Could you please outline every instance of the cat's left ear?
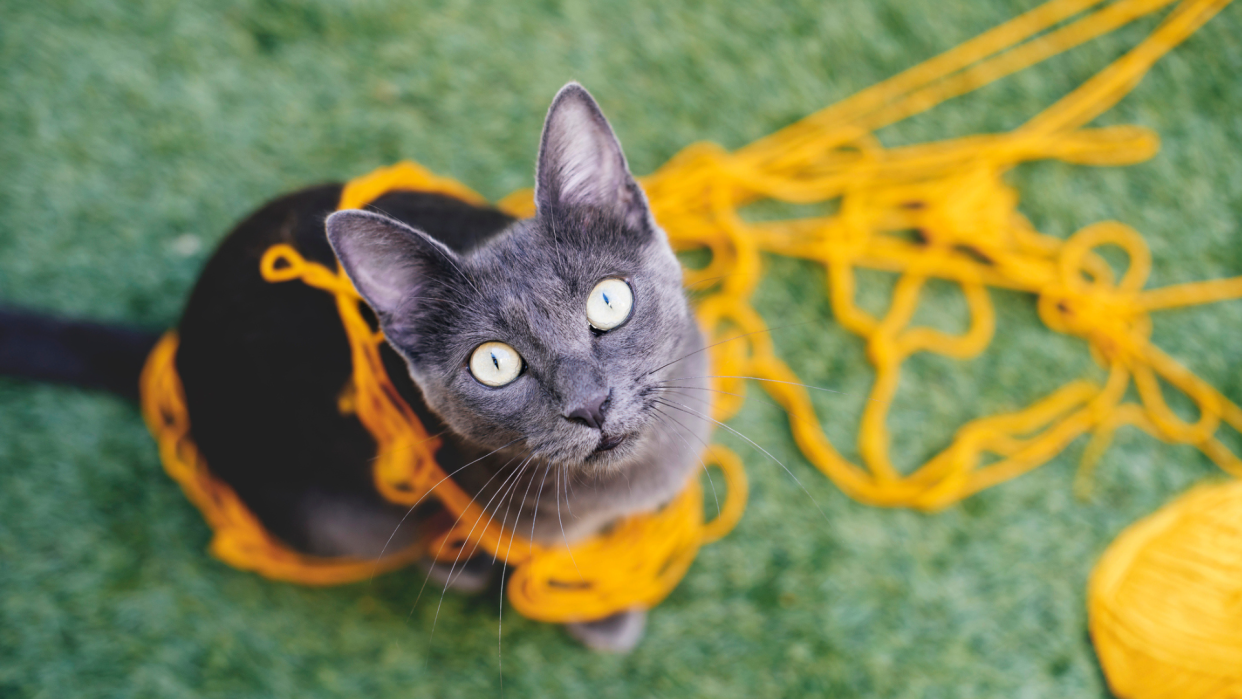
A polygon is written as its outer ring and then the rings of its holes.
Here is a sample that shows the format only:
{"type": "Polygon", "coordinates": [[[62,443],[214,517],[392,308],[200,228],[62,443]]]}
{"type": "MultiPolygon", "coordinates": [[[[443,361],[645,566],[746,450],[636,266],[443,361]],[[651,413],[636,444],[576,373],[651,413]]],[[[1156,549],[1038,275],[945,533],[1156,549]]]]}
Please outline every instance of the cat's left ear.
{"type": "Polygon", "coordinates": [[[424,233],[391,218],[362,210],[343,210],[330,215],[326,221],[327,238],[340,263],[357,290],[383,323],[387,323],[396,311],[405,306],[436,280],[461,275],[458,256],[443,244],[424,233]]]}
{"type": "Polygon", "coordinates": [[[629,226],[641,229],[646,227],[649,215],[645,196],[631,175],[620,144],[595,100],[581,85],[571,82],[560,90],[549,109],[543,129],[536,176],[536,204],[541,214],[575,206],[585,206],[611,212],[620,216],[629,226]]]}

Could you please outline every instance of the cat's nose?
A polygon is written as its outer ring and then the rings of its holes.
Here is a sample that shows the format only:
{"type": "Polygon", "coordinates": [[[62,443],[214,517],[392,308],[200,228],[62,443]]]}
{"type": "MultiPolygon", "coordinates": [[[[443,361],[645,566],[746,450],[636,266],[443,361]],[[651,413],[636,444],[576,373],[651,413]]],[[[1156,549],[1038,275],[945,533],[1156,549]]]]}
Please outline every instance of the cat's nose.
{"type": "Polygon", "coordinates": [[[568,419],[595,429],[601,429],[604,421],[604,414],[609,404],[609,392],[605,391],[587,399],[564,416],[568,419]]]}

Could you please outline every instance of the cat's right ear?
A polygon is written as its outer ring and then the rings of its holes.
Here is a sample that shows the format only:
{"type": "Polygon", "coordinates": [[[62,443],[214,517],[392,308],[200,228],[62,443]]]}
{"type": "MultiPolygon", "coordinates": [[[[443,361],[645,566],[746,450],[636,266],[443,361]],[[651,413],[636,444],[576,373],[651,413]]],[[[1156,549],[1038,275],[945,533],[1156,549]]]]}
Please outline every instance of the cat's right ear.
{"type": "Polygon", "coordinates": [[[550,106],[543,129],[536,172],[535,198],[538,211],[545,213],[572,206],[585,206],[615,213],[634,228],[645,228],[649,217],[647,202],[642,191],[631,175],[619,141],[595,100],[581,85],[571,82],[560,90],[550,106]]]}
{"type": "Polygon", "coordinates": [[[408,300],[417,295],[420,288],[425,288],[430,279],[444,278],[445,272],[461,270],[458,259],[453,251],[424,233],[391,218],[362,210],[343,210],[330,215],[326,221],[327,238],[343,269],[363,298],[384,323],[408,300]]]}

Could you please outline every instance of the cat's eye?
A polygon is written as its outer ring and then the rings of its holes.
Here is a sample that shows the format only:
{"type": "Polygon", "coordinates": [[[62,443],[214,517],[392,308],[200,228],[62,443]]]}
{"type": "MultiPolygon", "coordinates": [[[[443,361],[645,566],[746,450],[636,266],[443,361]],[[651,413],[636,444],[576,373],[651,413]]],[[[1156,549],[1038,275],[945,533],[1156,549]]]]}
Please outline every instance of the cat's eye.
{"type": "Polygon", "coordinates": [[[586,307],[587,319],[592,327],[601,331],[608,331],[621,325],[629,318],[633,304],[633,294],[628,282],[618,278],[607,278],[597,284],[588,297],[586,307]]]}
{"type": "Polygon", "coordinates": [[[483,384],[494,387],[504,386],[515,380],[521,372],[523,362],[516,350],[507,344],[493,341],[484,343],[476,348],[471,355],[469,366],[472,375],[483,384]]]}

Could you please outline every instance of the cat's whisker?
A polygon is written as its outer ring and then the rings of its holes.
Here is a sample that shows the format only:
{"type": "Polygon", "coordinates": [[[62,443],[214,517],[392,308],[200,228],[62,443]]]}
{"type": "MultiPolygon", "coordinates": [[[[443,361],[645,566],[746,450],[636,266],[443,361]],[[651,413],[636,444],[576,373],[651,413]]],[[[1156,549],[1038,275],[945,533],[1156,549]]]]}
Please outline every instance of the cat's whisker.
{"type": "Polygon", "coordinates": [[[720,275],[699,280],[683,286],[683,291],[687,291],[696,286],[707,283],[734,276],[740,273],[736,272],[734,273],[720,275]]]}
{"type": "Polygon", "coordinates": [[[813,323],[819,321],[806,321],[802,322],[755,331],[745,333],[719,341],[696,350],[641,375],[646,376],[698,354],[723,344],[747,337],[760,334],[769,333],[813,323]]]}
{"type": "MultiPolygon", "coordinates": [[[[708,391],[745,399],[747,396],[709,387],[687,386],[680,386],[674,387],[662,385],[652,386],[655,390],[672,393],[686,398],[693,399],[710,406],[710,402],[683,392],[689,390],[708,391]]],[[[788,418],[801,424],[819,426],[816,421],[808,420],[798,415],[791,413],[787,413],[788,418]]],[[[766,398],[762,395],[756,395],[754,399],[783,411],[785,409],[774,401],[766,398]]]]}
{"type": "Polygon", "coordinates": [[[392,449],[378,452],[375,457],[370,458],[369,463],[374,463],[380,459],[394,454],[398,454],[418,447],[427,442],[442,436],[450,430],[446,427],[445,429],[413,444],[408,445],[399,449],[392,449]]]}
{"type": "MultiPolygon", "coordinates": [[[[710,471],[699,454],[695,452],[692,446],[681,434],[675,431],[670,431],[670,433],[678,437],[685,445],[692,455],[699,460],[704,472],[708,477],[717,511],[717,517],[721,512],[721,508],[716,489],[710,471]]],[[[653,406],[654,409],[662,415],[676,423],[692,435],[698,437],[677,419],[653,406]]],[[[708,446],[704,441],[704,449],[708,446]]]]}
{"type": "MultiPolygon", "coordinates": [[[[445,584],[435,613],[428,643],[431,644],[433,640],[439,613],[441,609],[447,590],[451,585],[454,579],[453,575],[460,560],[461,556],[465,549],[464,544],[455,556],[454,561],[445,579],[445,584]]],[[[531,459],[527,458],[505,480],[498,487],[496,492],[484,507],[485,511],[489,511],[492,501],[505,490],[505,486],[512,478],[515,487],[521,474],[526,465],[530,463],[531,459]]],[[[478,523],[480,516],[475,522],[465,539],[468,544],[470,537],[478,523]]],[[[491,525],[494,515],[494,510],[491,510],[492,513],[484,529],[491,525]]],[[[465,564],[463,563],[463,571],[465,564]]],[[[461,577],[459,572],[458,577],[461,577]]]]}
{"type": "MultiPolygon", "coordinates": [[[[504,581],[512,548],[517,531],[517,525],[520,520],[521,511],[527,500],[534,478],[532,474],[522,498],[522,503],[519,508],[511,534],[510,540],[506,554],[506,561],[502,565],[501,570],[498,617],[498,668],[502,695],[503,693],[503,660],[502,655],[503,613],[505,593],[504,581]]],[[[533,522],[532,524],[532,545],[533,543],[533,522]]],[[[506,507],[506,522],[508,512],[506,507]]],[[[493,566],[496,560],[494,556],[493,566]]],[[[499,549],[497,545],[497,555],[499,549]]],[[[509,503],[512,504],[512,498],[509,503]]],[[[502,530],[504,525],[502,522],[502,530]]]]}
{"type": "Polygon", "coordinates": [[[536,499],[532,516],[532,522],[530,540],[532,547],[534,544],[537,516],[539,511],[539,504],[544,487],[546,483],[546,477],[551,467],[550,461],[545,467],[544,473],[540,482],[540,487],[537,491],[536,499]]]}
{"type": "MultiPolygon", "coordinates": [[[[475,521],[465,538],[466,543],[459,548],[449,572],[446,576],[446,580],[433,620],[431,632],[431,638],[433,639],[439,612],[442,607],[443,601],[448,588],[453,578],[453,574],[456,570],[457,566],[466,547],[470,541],[470,538],[482,518],[480,514],[475,521]]],[[[506,486],[521,470],[519,467],[503,480],[496,491],[484,506],[484,511],[491,511],[492,515],[488,519],[485,529],[489,526],[494,516],[494,510],[490,510],[490,506],[497,496],[504,492],[506,486]]],[[[468,508],[463,508],[462,512],[457,519],[457,523],[461,520],[468,508]]],[[[487,484],[485,483],[483,488],[480,489],[480,493],[485,489],[487,484]]],[[[471,496],[472,503],[477,496],[471,496]]],[[[522,463],[528,463],[529,459],[522,463]]],[[[440,550],[442,552],[443,544],[440,550]]],[[[454,528],[457,526],[455,522],[454,528]]],[[[487,482],[490,483],[492,479],[487,482]]]]}
{"type": "MultiPolygon", "coordinates": [[[[662,393],[673,393],[687,399],[694,400],[704,405],[709,409],[713,405],[712,401],[692,394],[689,394],[675,388],[664,386],[654,386],[654,388],[662,393]]],[[[694,388],[698,387],[690,387],[694,388]]]]}
{"type": "MultiPolygon", "coordinates": [[[[501,690],[503,694],[503,670],[502,649],[503,627],[503,605],[505,593],[504,581],[508,565],[507,563],[516,534],[516,522],[511,536],[508,549],[506,553],[506,563],[502,566],[500,584],[500,595],[498,617],[498,669],[500,677],[501,690]]],[[[536,499],[532,514],[532,518],[530,538],[530,544],[533,548],[540,499],[546,482],[546,477],[552,466],[550,462],[546,465],[540,481],[540,487],[536,492],[536,499]]],[[[531,480],[523,497],[523,503],[529,493],[530,484],[534,484],[533,474],[531,480]]]]}
{"type": "MultiPolygon", "coordinates": [[[[517,513],[515,516],[515,521],[514,528],[516,529],[517,524],[520,519],[522,508],[531,487],[534,481],[533,474],[530,480],[529,480],[517,513]]],[[[505,516],[501,524],[502,531],[507,524],[508,515],[514,499],[516,495],[516,489],[514,489],[506,506],[505,516]]],[[[498,548],[494,554],[492,562],[494,566],[498,558],[498,548]]],[[[534,459],[532,458],[527,460],[527,464],[534,459]]],[[[515,481],[515,487],[518,482],[515,481]]]]}
{"type": "Polygon", "coordinates": [[[786,465],[761,446],[748,437],[722,422],[698,412],[684,405],[656,397],[655,401],[667,406],[703,420],[709,421],[725,429],[746,441],[766,455],[781,466],[807,496],[826,521],[830,521],[821,507],[808,490],[786,465]]]}
{"type": "MultiPolygon", "coordinates": [[[[577,519],[572,510],[570,502],[572,489],[572,477],[573,475],[567,467],[565,470],[565,498],[566,510],[571,518],[577,519]]],[[[597,482],[598,480],[598,474],[596,474],[597,482]]]]}
{"type": "MultiPolygon", "coordinates": [[[[485,459],[520,440],[519,437],[460,467],[445,476],[425,492],[407,511],[399,521],[382,548],[376,559],[376,568],[378,571],[378,565],[383,556],[399,529],[417,506],[441,484],[466,468],[485,459]]],[[[376,574],[374,570],[369,580],[372,585],[376,574]]],[[[434,436],[422,441],[430,441],[434,436]]],[[[439,433],[443,434],[447,429],[439,433]]],[[[512,458],[507,464],[512,462],[512,458]]]]}
{"type": "MultiPolygon", "coordinates": [[[[654,386],[653,388],[663,394],[674,394],[683,398],[693,400],[706,406],[709,414],[714,403],[711,401],[685,392],[686,389],[694,390],[709,391],[742,398],[746,398],[742,394],[738,394],[711,388],[691,386],[681,386],[676,388],[668,386],[654,386]]],[[[780,405],[770,400],[766,400],[760,396],[757,399],[767,404],[782,410],[780,405]]],[[[797,416],[791,414],[788,416],[792,419],[797,419],[797,416]]]]}
{"type": "MultiPolygon", "coordinates": [[[[779,380],[762,377],[735,375],[708,375],[704,376],[682,377],[670,378],[657,384],[668,384],[674,381],[682,381],[700,379],[711,379],[715,378],[728,379],[746,379],[756,381],[798,386],[809,389],[846,396],[855,397],[855,394],[817,386],[802,383],[779,380]]],[[[883,401],[867,398],[869,402],[883,403],[883,401]]]]}
{"type": "MultiPolygon", "coordinates": [[[[535,457],[531,456],[522,461],[515,470],[513,474],[498,486],[498,490],[488,502],[484,509],[490,513],[486,524],[483,529],[485,532],[494,520],[494,516],[499,510],[501,502],[505,502],[507,497],[510,506],[517,487],[520,483],[521,475],[535,457]],[[500,498],[493,510],[490,506],[498,494],[500,498]]],[[[455,580],[451,569],[446,582],[446,589],[455,580]]],[[[464,573],[466,562],[462,562],[462,570],[457,575],[458,579],[464,573]]],[[[498,551],[496,551],[492,560],[493,566],[498,559],[498,551]]],[[[466,540],[469,541],[474,529],[473,525],[471,530],[467,535],[466,540]]],[[[464,550],[464,547],[458,551],[458,559],[464,550]]],[[[509,508],[507,505],[506,510],[505,520],[506,522],[509,508]]],[[[456,568],[457,559],[455,559],[453,568],[456,568]]],[[[505,523],[501,522],[502,529],[505,523]]],[[[478,524],[477,518],[474,526],[478,524]]],[[[474,550],[478,550],[477,544],[474,550]]]]}
{"type": "MultiPolygon", "coordinates": [[[[582,574],[574,558],[572,550],[570,546],[565,532],[561,515],[560,506],[559,485],[561,469],[558,466],[555,482],[556,484],[555,491],[558,519],[564,543],[567,551],[581,579],[585,582],[585,578],[582,574]]],[[[568,501],[568,494],[566,498],[568,501]]]]}
{"type": "MultiPolygon", "coordinates": [[[[504,590],[504,578],[512,548],[513,540],[516,533],[516,522],[511,536],[505,562],[501,566],[501,579],[499,601],[498,624],[498,669],[502,695],[503,693],[503,670],[502,647],[503,612],[504,590]]],[[[502,533],[507,521],[508,513],[516,493],[516,487],[520,485],[521,475],[533,460],[533,456],[525,461],[519,468],[519,475],[510,487],[505,517],[501,524],[502,533]]],[[[492,563],[494,566],[498,559],[499,549],[499,539],[492,563]]],[[[529,481],[523,497],[523,503],[533,481],[533,476],[529,481]]],[[[518,515],[520,518],[520,505],[518,515]]]]}
{"type": "MultiPolygon", "coordinates": [[[[412,615],[426,589],[427,586],[430,580],[430,575],[424,578],[424,581],[418,593],[414,602],[411,606],[410,610],[407,614],[407,621],[412,615]]],[[[509,466],[517,457],[512,457],[501,465],[491,477],[484,484],[484,488],[489,484],[499,475],[503,472],[505,468],[509,466]]],[[[458,515],[458,517],[453,526],[455,528],[460,521],[463,516],[464,516],[465,510],[463,509],[462,513],[458,515]]],[[[473,503],[473,499],[478,496],[472,496],[471,500],[473,503]]],[[[440,551],[444,550],[442,544],[440,551]]],[[[442,479],[441,483],[444,481],[442,479]]],[[[464,466],[461,468],[465,468],[464,466]]]]}
{"type": "Polygon", "coordinates": [[[622,469],[620,473],[624,476],[627,483],[627,488],[630,494],[633,495],[633,490],[632,481],[629,469],[622,469]]]}

